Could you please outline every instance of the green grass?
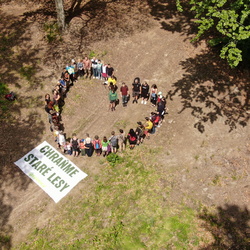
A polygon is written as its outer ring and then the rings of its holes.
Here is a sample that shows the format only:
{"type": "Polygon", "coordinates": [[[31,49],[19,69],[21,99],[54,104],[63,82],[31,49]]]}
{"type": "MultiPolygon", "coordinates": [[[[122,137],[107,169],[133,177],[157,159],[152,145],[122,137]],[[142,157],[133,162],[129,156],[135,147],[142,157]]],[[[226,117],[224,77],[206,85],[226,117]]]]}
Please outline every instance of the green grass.
{"type": "Polygon", "coordinates": [[[125,129],[127,127],[128,123],[128,121],[126,120],[120,120],[116,122],[115,121],[114,127],[118,129],[125,129]]]}
{"type": "Polygon", "coordinates": [[[91,50],[89,54],[89,58],[91,59],[91,58],[95,57],[99,59],[102,58],[108,54],[109,53],[105,50],[101,52],[97,52],[93,50],[91,50]]]}
{"type": "Polygon", "coordinates": [[[213,185],[219,185],[221,182],[221,176],[216,174],[213,180],[212,181],[213,185]]]}
{"type": "Polygon", "coordinates": [[[199,156],[199,155],[195,155],[194,158],[197,162],[200,157],[199,156]]]}
{"type": "Polygon", "coordinates": [[[95,51],[91,50],[93,51],[90,51],[89,56],[89,58],[92,58],[97,56],[98,55],[95,51]]]}
{"type": "MultiPolygon", "coordinates": [[[[11,237],[7,235],[0,235],[0,243],[6,243],[10,242],[11,237]]],[[[0,246],[1,246],[1,245],[0,244],[0,246]]]]}
{"type": "Polygon", "coordinates": [[[138,148],[136,157],[132,151],[126,151],[122,157],[111,154],[104,163],[102,160],[101,173],[94,177],[94,182],[89,186],[88,190],[82,190],[80,197],[75,197],[68,195],[64,204],[53,219],[44,228],[35,228],[26,241],[20,245],[15,249],[147,249],[164,249],[168,248],[177,249],[187,249],[187,245],[192,246],[199,244],[199,240],[197,234],[196,215],[195,211],[182,205],[174,205],[164,201],[161,194],[162,190],[159,184],[160,177],[157,173],[152,165],[148,164],[150,157],[155,157],[147,151],[138,148]]]}
{"type": "Polygon", "coordinates": [[[59,28],[57,23],[52,22],[48,22],[44,24],[45,37],[48,43],[56,42],[61,41],[62,41],[62,37],[61,37],[59,28]]]}

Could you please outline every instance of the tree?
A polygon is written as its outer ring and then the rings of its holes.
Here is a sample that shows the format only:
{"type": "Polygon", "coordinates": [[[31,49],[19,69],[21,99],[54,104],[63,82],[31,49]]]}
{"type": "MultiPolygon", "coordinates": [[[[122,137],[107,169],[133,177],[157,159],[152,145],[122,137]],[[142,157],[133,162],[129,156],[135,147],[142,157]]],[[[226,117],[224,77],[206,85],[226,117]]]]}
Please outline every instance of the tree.
{"type": "MultiPolygon", "coordinates": [[[[208,35],[213,38],[209,40],[210,46],[221,45],[220,57],[226,59],[231,67],[235,67],[244,59],[249,60],[249,54],[248,57],[244,57],[250,53],[250,7],[249,0],[189,0],[188,2],[191,6],[191,11],[195,11],[195,21],[198,25],[198,32],[194,40],[200,39],[203,35],[208,35]]],[[[180,3],[181,0],[176,0],[178,11],[183,11],[182,7],[180,3]]]]}
{"type": "Polygon", "coordinates": [[[65,29],[65,15],[64,11],[63,0],[55,0],[56,9],[57,15],[57,19],[59,30],[61,31],[65,29]]]}

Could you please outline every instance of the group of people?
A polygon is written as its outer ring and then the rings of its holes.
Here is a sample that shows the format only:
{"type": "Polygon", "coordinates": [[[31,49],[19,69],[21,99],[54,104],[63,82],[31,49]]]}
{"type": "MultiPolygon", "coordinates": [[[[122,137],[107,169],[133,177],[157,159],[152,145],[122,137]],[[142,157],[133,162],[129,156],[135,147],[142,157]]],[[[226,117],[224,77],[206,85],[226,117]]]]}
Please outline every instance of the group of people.
{"type": "MultiPolygon", "coordinates": [[[[145,80],[141,85],[139,77],[136,77],[131,86],[133,101],[131,102],[137,104],[139,100],[143,104],[147,104],[150,99],[151,106],[155,107],[155,111],[145,118],[145,122],[138,121],[135,129],[131,128],[127,134],[126,134],[122,128],[117,135],[113,130],[110,137],[105,136],[101,139],[97,134],[93,139],[87,133],[85,139],[79,139],[74,133],[70,139],[66,140],[63,127],[61,120],[61,113],[67,93],[74,84],[79,78],[89,78],[100,79],[104,81],[103,84],[108,86],[109,90],[110,110],[114,111],[119,100],[117,92],[118,92],[117,80],[114,74],[114,68],[109,64],[106,65],[94,57],[90,60],[86,55],[83,60],[79,59],[77,63],[74,59],[71,60],[71,64],[66,65],[62,72],[61,77],[52,91],[52,99],[49,93],[45,95],[45,109],[48,115],[51,130],[54,134],[57,145],[62,151],[63,153],[75,156],[76,157],[80,155],[91,157],[94,153],[98,156],[103,155],[104,157],[111,153],[124,150],[128,144],[130,149],[132,149],[143,142],[145,138],[149,139],[151,134],[155,133],[156,127],[160,127],[164,119],[164,115],[166,112],[166,99],[163,97],[162,92],[158,92],[157,86],[154,84],[150,87],[145,80]]],[[[121,87],[119,88],[123,106],[126,107],[130,99],[130,94],[129,87],[123,82],[121,87]]]]}
{"type": "Polygon", "coordinates": [[[107,81],[113,77],[114,68],[110,64],[106,64],[100,60],[95,58],[89,59],[88,56],[85,56],[84,59],[78,59],[77,63],[76,60],[72,59],[70,64],[67,64],[63,70],[60,78],[57,83],[54,87],[52,91],[52,98],[50,94],[45,94],[45,110],[48,114],[49,122],[51,125],[50,127],[51,131],[57,130],[57,129],[61,130],[62,125],[60,121],[61,121],[61,112],[63,107],[65,103],[64,101],[67,96],[67,92],[69,91],[71,86],[80,79],[84,78],[88,79],[92,77],[95,79],[99,79],[105,81],[107,81]]]}
{"type": "MultiPolygon", "coordinates": [[[[139,99],[141,98],[141,104],[145,104],[146,105],[150,100],[150,102],[153,107],[157,107],[157,112],[162,113],[163,113],[164,110],[166,105],[166,99],[163,97],[162,92],[158,92],[158,89],[156,84],[154,84],[150,87],[147,82],[148,81],[144,81],[141,85],[140,78],[136,77],[133,82],[131,88],[132,96],[133,100],[132,103],[138,104],[139,99]]],[[[109,87],[109,95],[110,107],[109,107],[111,111],[114,111],[116,107],[119,102],[118,93],[118,88],[116,83],[116,79],[114,75],[112,75],[112,76],[108,78],[107,83],[109,87]]],[[[121,87],[119,89],[123,107],[126,107],[130,99],[130,88],[123,82],[121,87]]]]}

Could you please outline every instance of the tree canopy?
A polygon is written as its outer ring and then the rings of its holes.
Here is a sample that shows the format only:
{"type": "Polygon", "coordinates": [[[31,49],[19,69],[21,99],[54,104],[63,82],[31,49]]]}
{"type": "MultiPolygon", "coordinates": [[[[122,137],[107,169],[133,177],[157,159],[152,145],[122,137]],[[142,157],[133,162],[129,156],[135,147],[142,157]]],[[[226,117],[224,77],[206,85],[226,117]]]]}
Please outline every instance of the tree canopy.
{"type": "MultiPolygon", "coordinates": [[[[209,44],[212,46],[221,45],[220,57],[227,60],[229,65],[232,67],[236,67],[242,61],[248,61],[250,62],[248,54],[250,53],[250,4],[249,0],[188,0],[188,2],[191,6],[191,11],[194,11],[196,20],[195,21],[198,25],[198,32],[196,36],[193,40],[197,40],[205,36],[209,37],[209,44]]],[[[176,0],[178,10],[182,12],[181,0],[176,0]]]]}

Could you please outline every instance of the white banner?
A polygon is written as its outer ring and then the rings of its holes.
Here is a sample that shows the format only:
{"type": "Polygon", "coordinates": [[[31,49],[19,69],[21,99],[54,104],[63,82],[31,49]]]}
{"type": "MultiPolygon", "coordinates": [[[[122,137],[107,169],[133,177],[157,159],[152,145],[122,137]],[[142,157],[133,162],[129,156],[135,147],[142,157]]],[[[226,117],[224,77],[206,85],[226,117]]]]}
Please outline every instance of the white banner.
{"type": "Polygon", "coordinates": [[[45,141],[44,142],[32,150],[23,157],[14,163],[28,176],[50,196],[56,203],[62,198],[80,181],[85,178],[87,174],[81,171],[75,164],[70,161],[53,147],[45,141]]]}

